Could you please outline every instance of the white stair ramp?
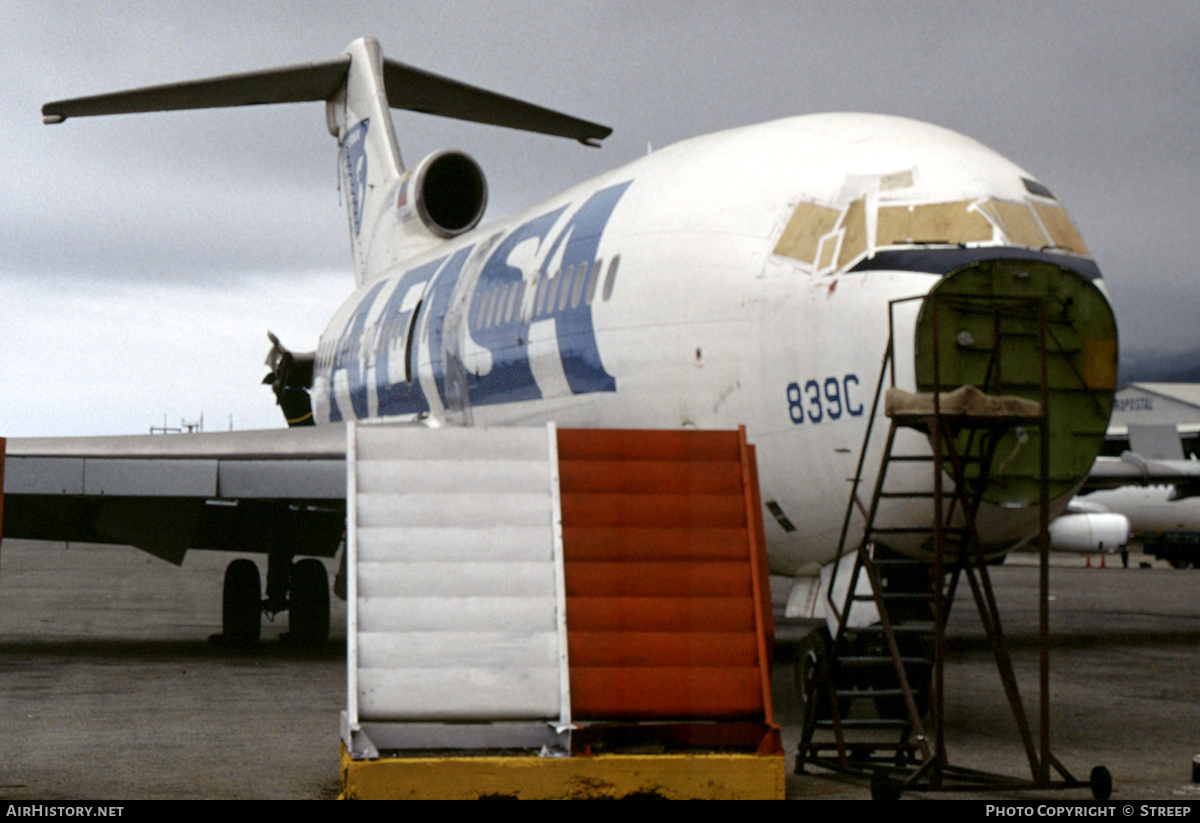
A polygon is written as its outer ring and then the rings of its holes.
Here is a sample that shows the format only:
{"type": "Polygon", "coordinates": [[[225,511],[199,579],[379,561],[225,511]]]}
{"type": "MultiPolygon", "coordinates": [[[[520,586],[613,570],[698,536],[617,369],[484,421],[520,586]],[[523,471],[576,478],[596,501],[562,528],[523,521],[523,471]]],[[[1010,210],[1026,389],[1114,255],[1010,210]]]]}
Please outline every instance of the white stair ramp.
{"type": "Polygon", "coordinates": [[[373,757],[381,750],[477,748],[541,748],[568,752],[570,714],[566,651],[561,530],[558,497],[556,432],[552,426],[534,429],[430,428],[349,424],[347,431],[348,708],[343,721],[343,737],[352,756],[373,757]]]}

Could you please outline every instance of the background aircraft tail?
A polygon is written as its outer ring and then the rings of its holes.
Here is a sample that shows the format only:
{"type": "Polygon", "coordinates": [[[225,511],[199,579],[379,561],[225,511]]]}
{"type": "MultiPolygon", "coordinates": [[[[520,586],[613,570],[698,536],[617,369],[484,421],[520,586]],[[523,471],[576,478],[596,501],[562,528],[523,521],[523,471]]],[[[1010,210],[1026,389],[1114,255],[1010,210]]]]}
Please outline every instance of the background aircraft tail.
{"type": "Polygon", "coordinates": [[[612,132],[609,128],[383,58],[381,47],[374,38],[359,38],[336,58],[298,65],[51,102],[41,108],[45,124],[82,116],[312,101],[327,102],[327,126],[340,145],[342,181],[347,200],[358,284],[381,266],[416,250],[406,243],[395,244],[383,218],[393,210],[406,208],[420,219],[401,229],[400,236],[427,242],[449,236],[475,224],[471,220],[439,220],[434,195],[422,201],[423,185],[439,179],[448,189],[477,189],[474,220],[481,214],[487,191],[475,162],[457,151],[433,154],[406,175],[388,108],[398,108],[571,138],[593,147],[612,132]]]}

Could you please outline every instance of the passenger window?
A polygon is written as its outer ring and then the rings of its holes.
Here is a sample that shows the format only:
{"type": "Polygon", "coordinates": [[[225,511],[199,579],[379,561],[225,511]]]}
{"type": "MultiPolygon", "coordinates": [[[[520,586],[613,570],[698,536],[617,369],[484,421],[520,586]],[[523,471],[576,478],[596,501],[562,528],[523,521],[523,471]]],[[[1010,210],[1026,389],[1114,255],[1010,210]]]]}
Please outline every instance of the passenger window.
{"type": "Polygon", "coordinates": [[[554,312],[557,294],[562,278],[560,270],[551,280],[548,286],[548,291],[545,308],[545,313],[550,314],[554,312]]]}
{"type": "Polygon", "coordinates": [[[598,259],[594,264],[591,270],[587,285],[585,301],[587,305],[591,305],[593,301],[600,274],[602,270],[603,262],[598,259]]]}
{"type": "Polygon", "coordinates": [[[516,310],[520,305],[524,289],[524,280],[513,283],[503,321],[507,324],[512,322],[516,310]]]}
{"type": "Polygon", "coordinates": [[[499,324],[504,302],[507,292],[507,286],[503,286],[495,288],[495,293],[489,308],[488,317],[489,327],[493,327],[499,324]]]}
{"type": "Polygon", "coordinates": [[[618,270],[620,255],[615,255],[610,263],[603,292],[602,299],[606,302],[610,299],[613,289],[618,270]]]}
{"type": "Polygon", "coordinates": [[[565,310],[570,294],[570,290],[574,269],[574,265],[567,267],[559,287],[558,310],[561,311],[565,310]]]}
{"type": "Polygon", "coordinates": [[[579,304],[581,297],[583,288],[588,272],[588,262],[581,263],[572,287],[570,305],[572,309],[576,308],[579,304]]]}

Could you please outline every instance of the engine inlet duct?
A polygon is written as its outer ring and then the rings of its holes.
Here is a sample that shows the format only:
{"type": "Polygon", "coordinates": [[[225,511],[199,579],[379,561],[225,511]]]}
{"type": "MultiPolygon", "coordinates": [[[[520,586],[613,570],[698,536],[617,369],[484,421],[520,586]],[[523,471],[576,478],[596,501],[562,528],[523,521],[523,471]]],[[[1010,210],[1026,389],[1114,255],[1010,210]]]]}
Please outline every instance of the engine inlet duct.
{"type": "Polygon", "coordinates": [[[449,238],[470,230],[478,224],[486,210],[488,192],[485,176],[476,161],[465,153],[455,150],[443,150],[427,155],[412,171],[405,182],[420,220],[434,235],[449,238]]]}

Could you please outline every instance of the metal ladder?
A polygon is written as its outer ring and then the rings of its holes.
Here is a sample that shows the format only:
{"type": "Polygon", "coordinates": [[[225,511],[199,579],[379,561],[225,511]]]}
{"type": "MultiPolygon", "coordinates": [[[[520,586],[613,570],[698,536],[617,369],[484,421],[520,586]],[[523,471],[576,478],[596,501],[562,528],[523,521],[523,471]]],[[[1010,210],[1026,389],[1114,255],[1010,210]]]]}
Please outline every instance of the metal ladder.
{"type": "MultiPolygon", "coordinates": [[[[827,607],[835,613],[836,633],[831,637],[827,665],[814,683],[800,747],[806,762],[846,770],[864,770],[879,764],[934,763],[941,744],[932,746],[922,719],[940,693],[944,627],[962,570],[984,567],[974,526],[985,483],[970,481],[967,466],[979,465],[978,476],[985,479],[994,447],[990,442],[980,457],[960,452],[953,439],[964,428],[940,413],[910,417],[892,417],[862,537],[858,543],[845,599],[837,602],[830,582],[827,607]],[[892,500],[927,500],[934,511],[930,526],[880,525],[881,503],[892,500]],[[935,479],[933,490],[895,490],[887,484],[892,462],[929,464],[935,479]],[[902,537],[927,537],[934,549],[931,563],[885,550],[887,540],[902,537]],[[935,443],[932,453],[897,453],[896,435],[902,428],[915,428],[929,434],[935,443]],[[873,603],[879,622],[864,624],[851,618],[856,603],[873,603]],[[875,704],[875,718],[851,711],[860,700],[875,704]],[[833,742],[814,742],[816,731],[832,731],[833,742]],[[869,592],[863,593],[858,581],[865,575],[869,592]],[[945,489],[943,470],[950,474],[951,488],[945,489]],[[880,732],[893,732],[895,737],[881,739],[880,732]]],[[[838,556],[844,556],[854,500],[843,527],[838,556]]],[[[970,442],[998,426],[990,421],[970,431],[970,442]]],[[[934,738],[940,740],[939,716],[934,715],[934,738]]],[[[882,380],[876,394],[876,409],[882,393],[882,380]]],[[[891,346],[883,366],[890,367],[891,346]]]]}
{"type": "MultiPolygon", "coordinates": [[[[1046,787],[1069,788],[1089,785],[1074,779],[1049,751],[1045,608],[1048,511],[1047,381],[1047,347],[1040,301],[1033,301],[1038,320],[1037,352],[1041,376],[1041,408],[1037,415],[974,417],[942,412],[938,355],[933,356],[933,413],[893,413],[870,505],[864,508],[857,495],[876,418],[889,373],[895,384],[894,330],[889,339],[841,533],[837,559],[826,597],[837,630],[825,639],[827,655],[815,654],[813,670],[805,683],[805,718],[796,771],[806,764],[870,776],[873,797],[895,799],[902,789],[945,790],[1046,787]],[[1021,699],[976,525],[976,516],[991,477],[997,442],[1004,433],[1017,426],[1040,428],[1040,545],[1043,553],[1042,596],[1041,748],[1039,752],[1021,699]],[[985,630],[1034,779],[1026,781],[950,766],[944,739],[944,675],[946,622],[959,580],[965,576],[985,630]],[[929,526],[880,524],[882,502],[927,499],[933,510],[929,526]],[[896,462],[923,462],[932,465],[933,491],[894,490],[888,486],[888,469],[896,462]],[[856,509],[866,519],[843,601],[832,595],[856,509]],[[930,562],[883,554],[882,544],[891,537],[928,537],[930,562]],[[930,453],[897,453],[897,433],[912,428],[929,436],[930,453]],[[854,615],[855,604],[872,604],[878,613],[878,624],[866,625],[854,615]],[[876,703],[878,717],[863,717],[853,706],[866,698],[876,703]],[[1050,784],[1051,765],[1064,777],[1062,783],[1050,784]],[[867,577],[869,592],[860,591],[860,574],[867,577]],[[820,731],[832,734],[832,741],[815,739],[820,731]],[[879,739],[882,731],[891,731],[894,737],[879,739]]],[[[984,388],[1000,387],[999,334],[983,379],[984,388]]],[[[1093,770],[1092,785],[1112,781],[1105,769],[1093,770]]],[[[997,328],[1005,306],[995,308],[997,328]]]]}

